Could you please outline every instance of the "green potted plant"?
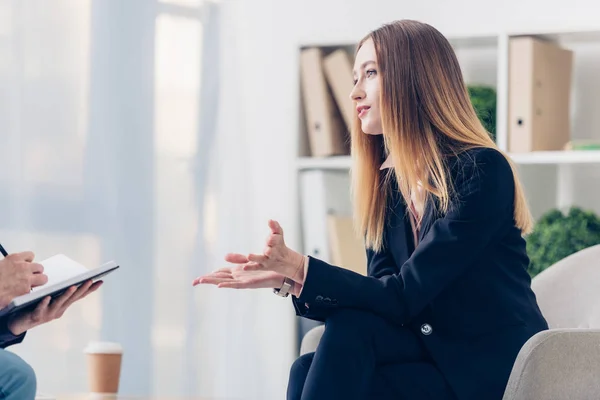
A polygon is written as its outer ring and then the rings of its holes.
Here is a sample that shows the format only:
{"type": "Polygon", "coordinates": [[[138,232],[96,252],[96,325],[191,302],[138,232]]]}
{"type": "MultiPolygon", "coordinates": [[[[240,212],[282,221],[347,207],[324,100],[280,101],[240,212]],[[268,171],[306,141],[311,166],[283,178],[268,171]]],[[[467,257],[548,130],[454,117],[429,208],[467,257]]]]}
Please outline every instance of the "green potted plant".
{"type": "Polygon", "coordinates": [[[526,237],[528,254],[530,258],[529,274],[533,277],[555,263],[576,252],[600,243],[600,218],[591,211],[586,211],[578,207],[571,207],[565,215],[557,209],[551,210],[544,214],[536,223],[532,232],[526,237]]]}
{"type": "Polygon", "coordinates": [[[496,109],[497,99],[496,90],[491,86],[471,84],[467,86],[469,95],[474,108],[481,122],[485,128],[490,134],[495,143],[496,139],[496,109]]]}

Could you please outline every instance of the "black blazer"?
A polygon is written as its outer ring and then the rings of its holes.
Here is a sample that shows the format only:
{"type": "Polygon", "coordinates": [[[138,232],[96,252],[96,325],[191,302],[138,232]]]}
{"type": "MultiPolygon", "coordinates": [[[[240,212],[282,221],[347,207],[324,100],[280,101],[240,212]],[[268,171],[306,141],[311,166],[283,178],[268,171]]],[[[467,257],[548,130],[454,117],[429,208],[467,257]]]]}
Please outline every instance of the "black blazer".
{"type": "Polygon", "coordinates": [[[513,216],[514,198],[514,181],[511,168],[503,155],[494,149],[476,148],[448,159],[450,175],[457,195],[446,215],[441,216],[435,202],[430,198],[426,202],[418,246],[414,246],[410,224],[407,218],[406,206],[394,183],[387,210],[383,252],[376,253],[367,249],[368,276],[364,276],[310,257],[307,275],[300,297],[292,299],[298,316],[323,321],[338,308],[352,308],[372,312],[396,324],[407,327],[420,337],[436,365],[445,377],[460,400],[501,399],[515,359],[522,345],[534,334],[548,327],[530,287],[531,280],[526,270],[529,262],[525,242],[515,225],[513,216]]]}

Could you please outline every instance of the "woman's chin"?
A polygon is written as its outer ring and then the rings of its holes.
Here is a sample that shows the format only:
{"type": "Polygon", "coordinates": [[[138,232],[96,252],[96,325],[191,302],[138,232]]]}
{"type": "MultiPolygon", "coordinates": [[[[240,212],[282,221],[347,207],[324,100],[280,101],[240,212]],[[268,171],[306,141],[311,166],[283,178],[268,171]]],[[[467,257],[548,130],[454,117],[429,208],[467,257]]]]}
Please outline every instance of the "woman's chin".
{"type": "Polygon", "coordinates": [[[362,128],[363,132],[367,135],[382,135],[382,132],[379,130],[375,130],[362,128]]]}
{"type": "Polygon", "coordinates": [[[362,121],[362,123],[361,127],[363,132],[368,135],[381,135],[382,133],[382,129],[378,126],[373,126],[376,125],[380,125],[378,124],[372,124],[368,122],[370,121],[362,121]]]}

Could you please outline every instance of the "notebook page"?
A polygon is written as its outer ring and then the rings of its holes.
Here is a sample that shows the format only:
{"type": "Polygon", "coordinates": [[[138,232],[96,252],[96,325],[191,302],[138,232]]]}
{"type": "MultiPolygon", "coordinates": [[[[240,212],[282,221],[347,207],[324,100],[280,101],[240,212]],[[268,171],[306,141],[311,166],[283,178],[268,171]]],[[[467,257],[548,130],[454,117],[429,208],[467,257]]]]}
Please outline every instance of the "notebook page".
{"type": "Polygon", "coordinates": [[[34,291],[73,277],[88,271],[88,268],[82,265],[62,254],[58,254],[40,262],[38,262],[44,266],[44,272],[48,277],[48,282],[44,285],[31,289],[34,291]]]}

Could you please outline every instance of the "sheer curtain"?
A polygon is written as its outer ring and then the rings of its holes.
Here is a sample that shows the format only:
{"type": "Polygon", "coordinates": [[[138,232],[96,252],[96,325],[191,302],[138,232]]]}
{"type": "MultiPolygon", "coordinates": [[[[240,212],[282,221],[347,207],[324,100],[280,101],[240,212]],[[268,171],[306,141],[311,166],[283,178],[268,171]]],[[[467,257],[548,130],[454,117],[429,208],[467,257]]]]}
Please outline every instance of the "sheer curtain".
{"type": "Polygon", "coordinates": [[[291,306],[266,292],[228,291],[209,287],[191,288],[192,278],[222,266],[222,256],[228,251],[255,252],[263,237],[256,239],[255,195],[250,195],[254,181],[248,149],[257,133],[245,130],[244,64],[252,59],[241,25],[249,2],[228,1],[217,3],[192,0],[153,1],[149,0],[7,0],[0,3],[0,136],[4,149],[0,162],[0,204],[4,215],[0,219],[0,241],[9,251],[34,250],[39,261],[60,251],[90,267],[115,258],[123,268],[107,278],[102,290],[72,307],[62,319],[30,331],[22,344],[9,348],[27,360],[37,372],[40,391],[57,394],[87,391],[87,380],[83,348],[92,339],[119,341],[125,349],[121,389],[124,394],[191,395],[257,399],[282,399],[294,347],[291,306]]]}

